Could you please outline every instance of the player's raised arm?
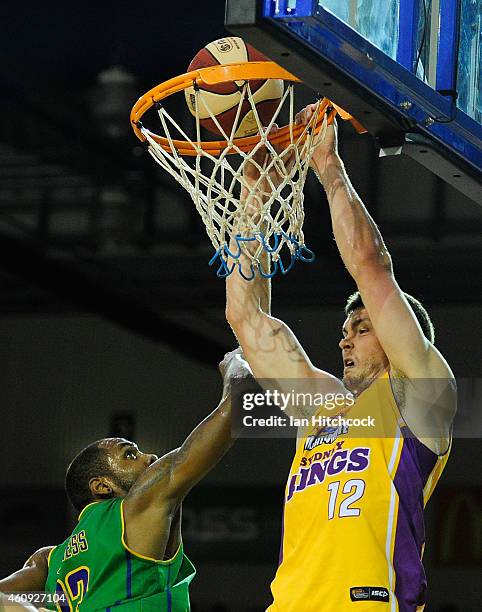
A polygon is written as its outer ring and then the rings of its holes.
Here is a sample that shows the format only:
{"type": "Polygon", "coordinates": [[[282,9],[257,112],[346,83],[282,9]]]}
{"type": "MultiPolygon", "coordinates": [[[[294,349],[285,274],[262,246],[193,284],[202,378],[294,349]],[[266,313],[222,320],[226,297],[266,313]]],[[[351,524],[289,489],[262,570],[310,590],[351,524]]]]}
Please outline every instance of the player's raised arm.
{"type": "MultiPolygon", "coordinates": [[[[236,267],[226,280],[226,316],[243,350],[245,356],[256,378],[276,380],[278,388],[283,389],[283,381],[291,381],[295,379],[323,379],[326,392],[343,393],[347,391],[338,379],[314,366],[293,332],[284,322],[272,316],[270,312],[270,281],[257,274],[253,280],[247,281],[238,271],[237,267],[241,267],[245,275],[249,274],[250,260],[242,253],[236,263],[232,259],[228,263],[229,269],[235,263],[236,267]]],[[[269,187],[259,184],[259,172],[256,164],[247,163],[244,170],[244,178],[247,185],[257,184],[259,193],[269,187]]],[[[260,207],[256,195],[248,199],[249,190],[245,188],[241,196],[251,215],[257,215],[260,207]]],[[[266,153],[262,148],[255,157],[255,162],[261,166],[266,153]]],[[[262,264],[264,270],[268,269],[269,263],[265,252],[262,264]]],[[[247,243],[247,248],[252,248],[258,243],[247,243]]],[[[272,176],[272,182],[276,183],[276,177],[272,176]]],[[[297,410],[286,410],[295,414],[297,410]]],[[[231,244],[231,252],[236,247],[231,244]]]]}
{"type": "Polygon", "coordinates": [[[40,549],[31,555],[22,568],[9,576],[0,580],[0,592],[22,592],[43,591],[48,573],[48,557],[54,546],[48,546],[40,549]]]}
{"type": "Polygon", "coordinates": [[[218,462],[233,443],[231,432],[231,384],[236,379],[252,379],[249,367],[243,358],[240,348],[226,355],[219,368],[223,377],[223,393],[218,407],[196,427],[181,446],[152,463],[138,478],[126,497],[124,503],[128,545],[137,552],[158,558],[159,534],[155,533],[157,525],[161,529],[176,518],[175,522],[179,523],[178,513],[181,502],[194,485],[200,481],[218,462]],[[151,528],[146,529],[147,523],[151,528]]]}
{"type": "MultiPolygon", "coordinates": [[[[162,494],[177,500],[184,498],[188,491],[208,473],[218,462],[234,442],[232,437],[231,422],[232,403],[231,392],[231,386],[235,380],[252,379],[251,371],[242,354],[240,348],[228,353],[220,365],[220,370],[223,377],[223,388],[222,397],[218,407],[195,428],[180,447],[169,454],[169,480],[167,488],[162,494]]],[[[154,464],[150,469],[155,470],[154,464]]]]}
{"type": "MultiPolygon", "coordinates": [[[[336,123],[328,129],[325,140],[314,153],[311,164],[326,191],[329,204],[335,240],[344,264],[356,283],[374,331],[388,359],[392,375],[412,380],[419,379],[431,380],[438,379],[453,380],[453,375],[445,360],[422,329],[406,296],[400,289],[394,277],[391,258],[377,226],[350,182],[338,152],[336,123]]],[[[434,417],[441,429],[447,433],[455,411],[455,393],[448,393],[441,405],[432,404],[438,409],[434,417]]],[[[299,116],[299,121],[306,122],[315,107],[310,105],[299,116]]]]}
{"type": "MultiPolygon", "coordinates": [[[[336,124],[328,128],[326,139],[314,153],[311,164],[323,185],[327,194],[336,244],[346,267],[356,283],[379,340],[393,368],[409,378],[451,375],[448,366],[424,335],[411,308],[394,278],[391,258],[377,227],[351,183],[338,153],[336,124]]],[[[309,114],[310,106],[304,112],[309,114]]]]}

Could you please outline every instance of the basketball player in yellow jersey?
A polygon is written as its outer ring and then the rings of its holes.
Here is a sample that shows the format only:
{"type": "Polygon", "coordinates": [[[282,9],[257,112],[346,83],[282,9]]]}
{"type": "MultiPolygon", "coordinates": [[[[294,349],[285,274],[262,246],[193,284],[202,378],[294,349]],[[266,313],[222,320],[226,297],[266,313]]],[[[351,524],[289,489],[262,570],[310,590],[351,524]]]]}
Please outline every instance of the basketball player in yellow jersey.
{"type": "MultiPolygon", "coordinates": [[[[335,239],[341,256],[359,291],[348,299],[340,346],[343,365],[343,380],[314,366],[291,330],[262,306],[269,303],[269,282],[261,278],[247,283],[236,271],[227,278],[227,318],[257,379],[271,379],[278,390],[289,392],[296,378],[301,390],[320,383],[325,393],[342,393],[346,398],[346,417],[374,417],[377,432],[370,434],[367,427],[312,428],[299,437],[296,452],[286,487],[280,564],[272,585],[273,602],[268,612],[415,612],[424,608],[426,583],[422,560],[424,541],[423,509],[448,458],[451,440],[451,425],[456,409],[456,394],[453,373],[433,343],[433,328],[427,313],[419,302],[401,291],[394,277],[391,260],[378,229],[351,184],[338,153],[336,125],[331,127],[310,162],[327,194],[335,239]],[[349,407],[350,392],[356,401],[349,407]]],[[[261,178],[253,164],[245,170],[245,179],[251,183],[261,178]]],[[[290,406],[290,415],[308,417],[309,408],[290,406]]],[[[315,108],[309,105],[296,118],[305,124],[315,108]]],[[[320,339],[324,327],[320,321],[320,339]]]]}

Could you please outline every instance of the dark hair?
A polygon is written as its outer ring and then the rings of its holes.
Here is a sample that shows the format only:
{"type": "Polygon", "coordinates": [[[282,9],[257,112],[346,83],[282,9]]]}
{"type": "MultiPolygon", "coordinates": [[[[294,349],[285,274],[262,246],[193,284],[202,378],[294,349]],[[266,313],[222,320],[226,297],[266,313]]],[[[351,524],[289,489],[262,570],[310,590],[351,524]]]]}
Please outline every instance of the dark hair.
{"type": "Polygon", "coordinates": [[[111,469],[108,460],[108,453],[107,449],[100,446],[100,441],[96,441],[80,451],[72,461],[67,469],[65,480],[65,489],[70,502],[79,513],[87,504],[93,501],[89,483],[92,478],[100,476],[107,476],[111,475],[111,469]]]}
{"type": "MultiPolygon", "coordinates": [[[[432,343],[434,342],[435,336],[434,327],[428,313],[420,301],[403,291],[404,298],[405,297],[410,305],[421,328],[426,338],[432,343]]],[[[347,317],[354,311],[364,307],[363,301],[360,292],[358,291],[349,296],[345,308],[345,313],[347,317]]]]}

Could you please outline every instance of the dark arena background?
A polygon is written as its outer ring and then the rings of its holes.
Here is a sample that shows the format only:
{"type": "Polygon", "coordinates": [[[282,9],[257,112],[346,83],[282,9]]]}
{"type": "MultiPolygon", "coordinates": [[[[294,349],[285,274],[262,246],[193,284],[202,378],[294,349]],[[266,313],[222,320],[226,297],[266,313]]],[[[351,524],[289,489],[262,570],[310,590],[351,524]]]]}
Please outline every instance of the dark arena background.
{"type": "MultiPolygon", "coordinates": [[[[98,4],[9,2],[0,6],[0,388],[2,393],[0,436],[0,576],[16,571],[39,546],[59,543],[68,535],[74,521],[62,488],[67,463],[82,447],[99,438],[116,434],[135,439],[141,448],[160,454],[179,445],[196,424],[217,405],[221,389],[217,364],[236,343],[224,318],[224,284],[207,265],[213,250],[188,194],[155,165],[134,136],[129,124],[129,110],[139,95],[160,82],[185,71],[192,57],[208,42],[229,34],[224,28],[224,1],[120,4],[109,0],[98,4]]],[[[353,183],[380,227],[392,256],[399,285],[425,303],[434,320],[437,344],[459,379],[478,380],[482,360],[480,336],[482,281],[482,209],[406,156],[381,158],[370,135],[357,136],[349,124],[340,127],[341,152],[353,183]]],[[[259,612],[270,602],[269,585],[277,565],[284,485],[294,448],[294,440],[241,440],[185,501],[183,532],[186,550],[199,572],[191,587],[192,607],[195,612],[259,612]]],[[[480,605],[482,471],[480,467],[480,438],[455,438],[451,458],[426,512],[429,601],[425,612],[478,612],[480,605]]],[[[273,313],[290,324],[315,364],[340,375],[342,367],[338,346],[345,299],[355,288],[342,264],[332,238],[327,203],[314,176],[306,183],[306,242],[318,255],[315,264],[299,264],[287,275],[273,281],[273,313]]],[[[180,106],[181,121],[192,122],[189,111],[180,106]]]]}

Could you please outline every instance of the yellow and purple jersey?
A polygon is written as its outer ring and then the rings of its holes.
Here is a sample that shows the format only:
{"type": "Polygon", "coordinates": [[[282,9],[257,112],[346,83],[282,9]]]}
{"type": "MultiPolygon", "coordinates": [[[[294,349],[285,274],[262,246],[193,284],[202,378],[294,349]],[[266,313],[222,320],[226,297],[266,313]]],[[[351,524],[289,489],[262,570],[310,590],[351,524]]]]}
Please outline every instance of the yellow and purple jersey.
{"type": "Polygon", "coordinates": [[[386,373],[360,395],[346,417],[359,418],[365,425],[316,430],[299,442],[286,486],[280,563],[271,587],[274,600],[268,612],[400,612],[414,612],[424,609],[426,582],[422,559],[425,536],[423,511],[447,461],[449,452],[439,457],[413,436],[403,422],[392,393],[389,377],[386,373]],[[371,417],[372,429],[368,431],[365,417],[371,417]]]}

